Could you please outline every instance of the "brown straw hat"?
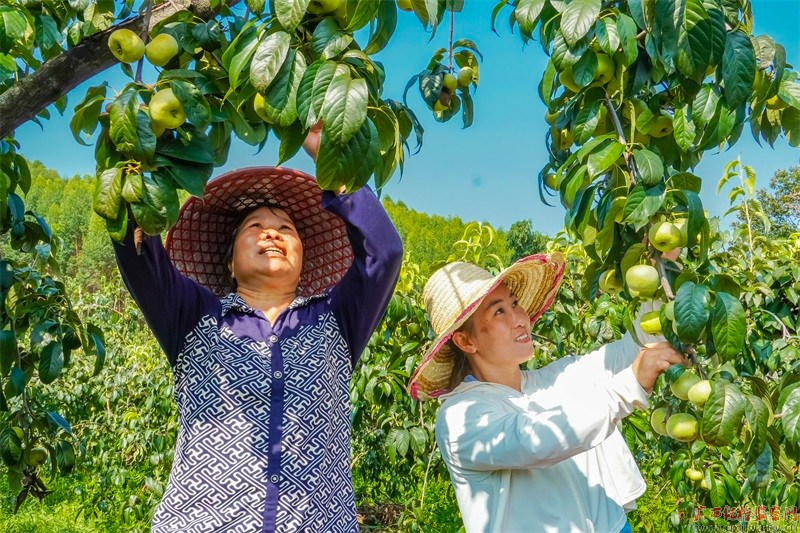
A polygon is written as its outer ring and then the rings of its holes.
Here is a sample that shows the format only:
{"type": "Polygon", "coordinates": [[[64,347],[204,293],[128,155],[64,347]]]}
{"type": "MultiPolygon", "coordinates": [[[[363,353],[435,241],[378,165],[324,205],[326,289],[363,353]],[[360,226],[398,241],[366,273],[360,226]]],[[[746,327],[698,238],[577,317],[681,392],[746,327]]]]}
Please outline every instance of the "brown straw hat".
{"type": "Polygon", "coordinates": [[[475,311],[486,296],[503,282],[517,296],[519,303],[527,312],[534,322],[553,302],[565,270],[565,261],[559,253],[547,255],[532,255],[519,260],[495,276],[474,264],[463,262],[453,262],[437,270],[427,282],[423,291],[423,298],[433,329],[437,336],[412,375],[408,389],[413,399],[423,401],[447,393],[455,355],[447,343],[455,332],[475,311]]]}
{"type": "Polygon", "coordinates": [[[230,275],[225,261],[226,249],[243,211],[265,204],[279,205],[292,219],[302,240],[304,262],[297,290],[297,295],[306,297],[318,294],[341,279],[352,263],[353,253],[342,219],[321,207],[322,192],[313,177],[300,171],[286,168],[265,166],[237,169],[208,182],[203,198],[191,197],[182,205],[177,223],[168,233],[165,246],[173,263],[180,272],[204,286],[219,296],[224,296],[231,286],[230,275]]]}

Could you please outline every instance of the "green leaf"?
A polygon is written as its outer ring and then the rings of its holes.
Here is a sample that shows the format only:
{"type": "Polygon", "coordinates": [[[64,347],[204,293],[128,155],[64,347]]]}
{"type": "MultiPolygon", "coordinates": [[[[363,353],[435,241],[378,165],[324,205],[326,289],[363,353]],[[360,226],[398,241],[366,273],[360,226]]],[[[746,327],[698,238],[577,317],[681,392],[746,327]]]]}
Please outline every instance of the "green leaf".
{"type": "Polygon", "coordinates": [[[784,109],[781,115],[781,123],[784,133],[788,142],[792,147],[796,147],[800,146],[800,109],[791,107],[784,109]]]}
{"type": "Polygon", "coordinates": [[[705,77],[705,72],[709,64],[711,51],[711,24],[701,0],[685,0],[682,12],[682,18],[678,31],[678,45],[675,63],[676,69],[687,77],[698,81],[705,77]]]}
{"type": "Polygon", "coordinates": [[[724,85],[723,89],[729,108],[734,109],[741,103],[747,100],[752,89],[756,70],[756,60],[752,44],[748,36],[738,31],[728,32],[722,62],[722,73],[724,85]]]}
{"type": "Polygon", "coordinates": [[[664,176],[664,165],[659,156],[655,153],[645,148],[637,148],[632,151],[635,162],[644,186],[649,187],[655,186],[661,182],[664,176]]]}
{"type": "Polygon", "coordinates": [[[673,126],[673,135],[678,145],[683,151],[687,151],[691,146],[696,134],[695,126],[688,115],[688,106],[684,106],[676,107],[674,111],[673,126]]]}
{"type": "Polygon", "coordinates": [[[572,70],[573,77],[577,85],[581,87],[586,87],[591,83],[595,76],[596,70],[598,63],[597,55],[593,50],[589,49],[583,54],[577,62],[573,65],[572,70]]]}
{"type": "Polygon", "coordinates": [[[619,32],[616,23],[616,19],[610,16],[606,16],[596,21],[595,26],[595,33],[597,41],[601,49],[608,55],[613,55],[619,47],[620,41],[619,32]]]}
{"type": "Polygon", "coordinates": [[[159,216],[163,218],[167,227],[171,227],[177,220],[180,205],[173,181],[166,175],[159,171],[155,171],[149,175],[143,175],[143,197],[144,203],[157,211],[159,216]]]}
{"type": "MultiPolygon", "coordinates": [[[[13,330],[0,330],[0,376],[5,376],[14,364],[17,351],[17,341],[15,333],[13,330]]],[[[4,299],[5,295],[2,295],[2,299],[4,299]]]]}
{"type": "Polygon", "coordinates": [[[727,32],[726,31],[724,15],[720,9],[718,2],[715,0],[703,0],[703,6],[709,18],[711,35],[709,64],[717,66],[721,63],[724,51],[727,32]]]}
{"type": "Polygon", "coordinates": [[[305,71],[298,90],[297,99],[298,116],[308,128],[317,123],[321,116],[322,107],[330,85],[337,75],[344,75],[348,70],[346,66],[337,64],[332,61],[316,62],[305,71]],[[312,69],[316,63],[316,69],[312,69]]]}
{"type": "Polygon", "coordinates": [[[599,120],[601,102],[596,100],[593,102],[584,102],[580,110],[573,121],[573,125],[572,130],[577,144],[582,144],[591,138],[599,120]]]}
{"type": "Polygon", "coordinates": [[[766,443],[767,431],[767,427],[770,414],[769,409],[765,401],[757,396],[751,395],[746,395],[745,413],[746,419],[753,435],[748,450],[748,454],[757,453],[758,450],[762,450],[766,443]]]}
{"type": "Polygon", "coordinates": [[[329,85],[322,108],[323,129],[331,141],[340,145],[346,144],[350,139],[361,127],[367,115],[368,94],[366,81],[362,79],[352,79],[347,70],[336,75],[329,85]]]}
{"type": "Polygon", "coordinates": [[[321,57],[324,60],[334,57],[346,49],[352,41],[352,35],[344,32],[340,31],[338,23],[331,17],[327,17],[320,22],[315,29],[312,35],[311,44],[312,49],[317,57],[321,57]]]}
{"type": "Polygon", "coordinates": [[[701,432],[703,440],[707,443],[716,446],[727,446],[739,432],[745,411],[746,399],[737,386],[723,379],[719,379],[712,382],[712,391],[703,409],[701,432]]]}
{"type": "Polygon", "coordinates": [[[293,30],[300,22],[305,14],[311,0],[274,0],[274,12],[282,26],[289,31],[293,30]]]}
{"type": "MultiPolygon", "coordinates": [[[[111,238],[118,242],[122,242],[127,234],[127,224],[128,212],[127,208],[121,208],[118,212],[117,217],[114,221],[106,219],[105,218],[106,228],[111,238]]],[[[68,354],[64,356],[68,360],[68,354]]]]}
{"type": "Polygon", "coordinates": [[[295,155],[303,145],[308,131],[299,121],[295,121],[280,133],[280,144],[278,152],[278,160],[277,165],[280,165],[295,155]]]}
{"type": "Polygon", "coordinates": [[[746,325],[744,309],[738,299],[726,292],[716,292],[716,301],[712,318],[712,330],[714,345],[719,355],[725,360],[732,359],[741,354],[744,348],[744,340],[746,332],[746,325]]]}
{"type": "Polygon", "coordinates": [[[767,485],[772,477],[774,465],[771,447],[766,443],[753,463],[748,466],[746,470],[748,480],[753,487],[762,487],[767,485]]]}
{"type": "Polygon", "coordinates": [[[634,62],[638,56],[637,31],[636,24],[632,18],[624,14],[620,14],[617,21],[617,27],[619,32],[622,48],[626,61],[625,65],[628,66],[634,62]]]}
{"type": "Polygon", "coordinates": [[[293,50],[289,50],[285,61],[278,74],[264,96],[265,112],[272,122],[284,127],[289,125],[297,118],[296,103],[297,91],[306,66],[304,57],[302,53],[297,53],[293,50]]]}
{"type": "MultiPolygon", "coordinates": [[[[5,427],[0,432],[0,457],[7,466],[12,466],[20,462],[22,455],[22,443],[14,430],[10,427],[5,427]]],[[[1,25],[0,30],[2,30],[1,25]]]]}
{"type": "Polygon", "coordinates": [[[348,22],[344,30],[348,32],[353,32],[363,27],[378,14],[380,0],[358,0],[355,9],[348,13],[348,22]]]}
{"type": "Polygon", "coordinates": [[[108,220],[115,220],[120,209],[122,182],[122,169],[114,167],[102,171],[96,179],[93,197],[93,210],[100,216],[108,220]]]}
{"type": "Polygon", "coordinates": [[[48,384],[54,381],[58,378],[64,365],[63,351],[61,342],[57,341],[53,341],[44,347],[41,353],[39,361],[39,378],[43,383],[48,384]]]}
{"type": "Polygon", "coordinates": [[[781,424],[785,434],[790,443],[796,445],[800,444],[800,387],[795,387],[789,394],[783,403],[781,411],[781,424]]]}
{"type": "Polygon", "coordinates": [[[582,38],[586,35],[589,30],[594,24],[596,19],[599,14],[601,6],[601,0],[572,0],[566,7],[561,15],[560,28],[563,35],[569,45],[574,45],[582,38]]]}
{"type": "Polygon", "coordinates": [[[778,95],[781,99],[788,103],[796,109],[800,109],[800,85],[794,81],[789,79],[785,79],[781,81],[778,95]]]}
{"type": "Polygon", "coordinates": [[[545,4],[545,0],[519,0],[516,5],[514,12],[515,19],[521,30],[524,34],[531,35],[535,27],[542,10],[545,4]]]}
{"type": "MultiPolygon", "coordinates": [[[[380,2],[379,9],[377,16],[377,23],[373,31],[367,44],[363,50],[367,54],[374,54],[382,50],[388,43],[394,33],[397,23],[397,8],[395,2],[390,2],[380,2]]],[[[454,42],[454,47],[459,45],[454,42]]]]}
{"type": "Polygon", "coordinates": [[[624,151],[624,145],[615,140],[611,140],[608,144],[604,145],[604,147],[596,152],[592,153],[588,158],[587,165],[587,171],[590,178],[593,178],[601,174],[613,165],[624,151]]]}
{"type": "Polygon", "coordinates": [[[185,129],[186,133],[185,136],[164,139],[159,143],[157,153],[171,158],[189,162],[209,164],[213,163],[214,159],[214,153],[209,138],[201,131],[190,127],[185,129]]]}
{"type": "Polygon", "coordinates": [[[325,190],[337,190],[344,185],[351,191],[355,190],[366,183],[374,168],[374,162],[378,159],[379,141],[377,130],[371,120],[367,119],[362,124],[360,129],[344,146],[340,146],[330,141],[324,127],[322,134],[316,168],[317,180],[320,187],[325,190]]]}
{"type": "Polygon", "coordinates": [[[200,130],[205,130],[211,122],[211,111],[210,106],[201,92],[196,85],[182,80],[172,79],[170,85],[174,94],[181,102],[184,108],[186,115],[190,122],[200,130]]]}
{"type": "Polygon", "coordinates": [[[179,186],[194,196],[199,197],[203,196],[205,186],[213,171],[213,165],[210,163],[193,163],[176,159],[170,159],[169,164],[159,169],[166,171],[179,186]]]}
{"type": "Polygon", "coordinates": [[[631,224],[638,229],[644,226],[648,221],[650,216],[657,212],[663,204],[665,197],[665,188],[663,184],[658,185],[647,189],[641,184],[637,184],[631,191],[628,197],[623,211],[624,215],[623,222],[627,224],[631,224]]]}
{"type": "MultiPolygon", "coordinates": [[[[110,120],[110,138],[119,151],[133,158],[150,159],[153,153],[147,148],[154,148],[155,139],[151,128],[149,137],[144,134],[146,146],[140,146],[138,117],[139,107],[138,93],[135,88],[130,87],[125,90],[112,102],[109,114],[110,120]]],[[[150,121],[146,115],[148,126],[150,121]]]]}
{"type": "Polygon", "coordinates": [[[716,114],[719,101],[719,96],[716,88],[707,84],[702,86],[695,96],[692,106],[692,120],[702,127],[708,124],[716,114]]]}
{"type": "Polygon", "coordinates": [[[674,307],[675,323],[679,339],[686,344],[695,343],[701,338],[709,319],[710,309],[710,302],[707,288],[703,285],[688,281],[681,285],[676,294],[674,307]]]}
{"type": "MultiPolygon", "coordinates": [[[[240,83],[240,75],[250,63],[250,61],[256,50],[258,44],[256,32],[248,33],[243,33],[239,35],[242,36],[242,42],[237,44],[238,51],[231,58],[228,67],[228,78],[231,90],[236,89],[240,83]]],[[[224,55],[223,57],[223,63],[225,62],[224,55]]],[[[231,47],[235,46],[232,42],[231,47]]]]}
{"type": "Polygon", "coordinates": [[[95,363],[93,373],[94,376],[98,375],[104,364],[106,356],[105,341],[103,332],[100,328],[93,324],[88,324],[86,328],[88,338],[91,342],[90,348],[88,349],[89,355],[95,354],[95,363]]]}
{"type": "Polygon", "coordinates": [[[259,44],[253,56],[250,68],[250,79],[253,86],[258,92],[264,92],[275,78],[285,61],[288,53],[291,40],[291,36],[287,33],[283,31],[279,31],[265,37],[259,44]]]}
{"type": "Polygon", "coordinates": [[[76,141],[84,146],[88,146],[80,134],[82,132],[88,136],[94,132],[98,124],[98,120],[105,97],[108,84],[106,81],[101,84],[88,89],[84,98],[79,104],[75,106],[73,118],[70,121],[70,129],[76,141]]]}

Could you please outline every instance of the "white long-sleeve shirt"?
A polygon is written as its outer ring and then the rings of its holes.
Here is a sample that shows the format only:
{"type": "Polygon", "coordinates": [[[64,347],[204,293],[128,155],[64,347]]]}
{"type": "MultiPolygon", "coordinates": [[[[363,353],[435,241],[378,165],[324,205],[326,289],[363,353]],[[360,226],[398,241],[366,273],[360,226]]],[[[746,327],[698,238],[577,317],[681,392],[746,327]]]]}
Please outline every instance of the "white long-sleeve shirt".
{"type": "MultiPolygon", "coordinates": [[[[467,533],[600,532],[619,532],[626,522],[624,507],[644,492],[646,486],[633,457],[617,427],[617,422],[637,408],[647,408],[647,394],[636,379],[630,366],[640,349],[627,333],[622,339],[581,357],[564,357],[540,369],[522,372],[521,392],[499,384],[477,381],[463,383],[441,398],[442,404],[436,419],[436,440],[450,474],[467,533]]],[[[644,343],[663,339],[639,334],[644,343]]]]}

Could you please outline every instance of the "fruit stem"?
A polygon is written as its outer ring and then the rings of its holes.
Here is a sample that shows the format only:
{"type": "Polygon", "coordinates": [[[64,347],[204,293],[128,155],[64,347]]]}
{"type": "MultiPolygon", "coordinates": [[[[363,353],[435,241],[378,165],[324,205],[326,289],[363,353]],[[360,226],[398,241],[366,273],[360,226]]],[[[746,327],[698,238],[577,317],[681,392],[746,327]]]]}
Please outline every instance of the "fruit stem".
{"type": "Polygon", "coordinates": [[[703,380],[707,380],[707,376],[703,368],[696,359],[696,355],[695,350],[693,346],[687,346],[684,351],[689,357],[693,364],[698,370],[703,380]]]}
{"type": "Polygon", "coordinates": [[[627,148],[627,143],[621,123],[611,101],[607,96],[604,101],[608,113],[612,120],[615,131],[618,137],[618,141],[626,147],[623,156],[627,164],[630,171],[632,182],[636,184],[636,179],[634,175],[633,161],[631,159],[629,150],[627,148]]]}
{"type": "Polygon", "coordinates": [[[450,24],[449,47],[449,72],[453,72],[453,44],[454,22],[454,13],[451,9],[450,14],[450,24]]]}
{"type": "MultiPolygon", "coordinates": [[[[150,21],[153,4],[152,0],[147,0],[147,4],[142,30],[142,40],[146,46],[148,41],[150,21]]],[[[141,83],[141,78],[143,66],[144,56],[138,61],[135,77],[135,82],[141,83]]]]}
{"type": "Polygon", "coordinates": [[[666,296],[667,296],[668,300],[674,300],[675,297],[666,274],[666,269],[663,260],[659,251],[655,250],[653,256],[656,263],[657,268],[659,272],[661,284],[666,296]]]}

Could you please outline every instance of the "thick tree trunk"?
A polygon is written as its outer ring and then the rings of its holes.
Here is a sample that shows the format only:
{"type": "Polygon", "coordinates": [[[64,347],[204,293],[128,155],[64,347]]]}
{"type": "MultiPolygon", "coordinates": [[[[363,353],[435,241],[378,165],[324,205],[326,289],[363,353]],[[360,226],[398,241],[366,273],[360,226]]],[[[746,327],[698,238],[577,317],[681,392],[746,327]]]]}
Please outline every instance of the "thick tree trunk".
{"type": "MultiPolygon", "coordinates": [[[[30,75],[20,80],[0,95],[0,140],[12,133],[17,127],[33,118],[41,111],[69,92],[81,83],[117,63],[107,45],[109,35],[116,29],[125,28],[141,33],[145,15],[141,15],[124,23],[86,38],[77,45],[45,63],[30,75]]],[[[216,15],[208,0],[169,0],[153,8],[149,24],[148,31],[159,22],[181,10],[188,10],[206,21],[216,15]]]]}

